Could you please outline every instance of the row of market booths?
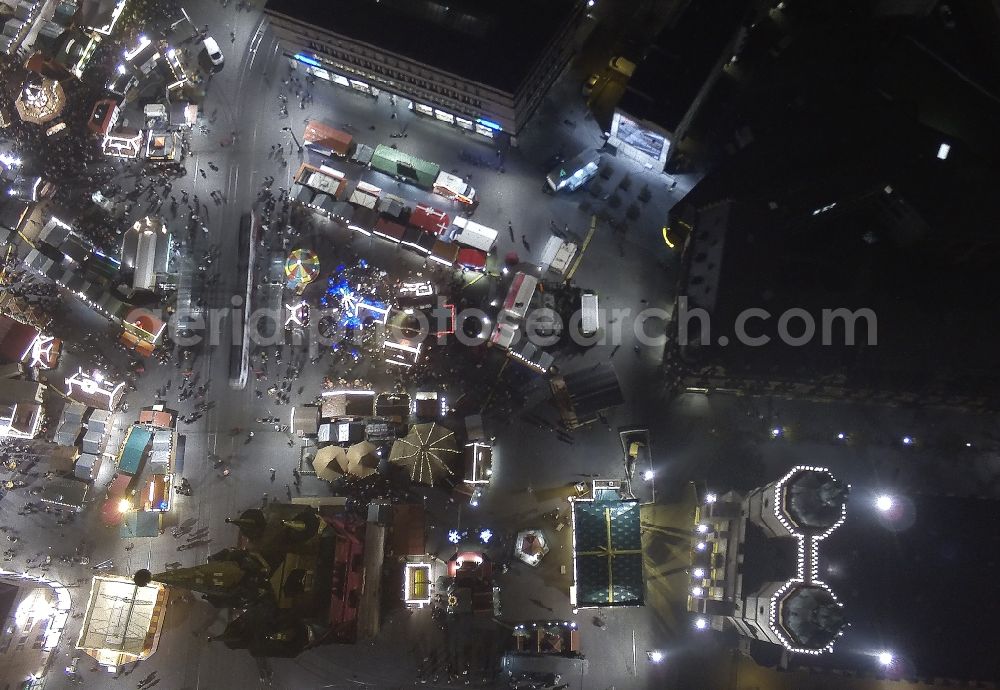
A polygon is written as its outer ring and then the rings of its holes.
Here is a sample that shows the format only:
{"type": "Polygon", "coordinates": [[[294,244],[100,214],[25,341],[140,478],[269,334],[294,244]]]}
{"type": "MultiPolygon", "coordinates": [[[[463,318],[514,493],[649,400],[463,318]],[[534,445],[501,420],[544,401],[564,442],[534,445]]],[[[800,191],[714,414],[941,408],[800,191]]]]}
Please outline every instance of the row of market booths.
{"type": "Polygon", "coordinates": [[[128,428],[115,456],[115,471],[108,488],[102,511],[102,520],[109,525],[121,524],[121,537],[151,537],[160,534],[162,516],[172,509],[172,494],[177,492],[174,486],[174,473],[178,470],[183,452],[183,442],[176,430],[176,412],[161,405],[153,405],[140,411],[138,420],[128,428]]]}
{"type": "Polygon", "coordinates": [[[360,180],[348,195],[349,184],[345,174],[326,165],[316,166],[306,163],[299,167],[290,194],[296,203],[340,221],[353,231],[403,246],[443,266],[479,271],[486,271],[488,255],[496,244],[498,232],[461,215],[454,216],[426,204],[414,204],[371,184],[360,180]]]}
{"type": "MultiPolygon", "coordinates": [[[[419,391],[413,395],[356,388],[326,390],[317,404],[294,406],[289,426],[294,434],[315,441],[309,464],[317,477],[328,482],[377,480],[393,468],[404,474],[412,484],[442,487],[475,500],[492,477],[492,439],[486,436],[480,416],[466,418],[463,430],[454,430],[443,423],[449,411],[447,400],[436,391],[419,391]]],[[[364,546],[366,563],[375,558],[393,566],[377,569],[386,574],[385,586],[400,591],[405,606],[419,608],[430,605],[435,595],[457,612],[490,617],[498,613],[498,591],[493,581],[491,563],[484,553],[457,552],[448,562],[427,554],[425,513],[423,504],[395,504],[379,499],[369,505],[364,546]]],[[[383,586],[380,578],[373,578],[360,598],[358,638],[371,638],[377,630],[379,616],[373,612],[382,598],[376,591],[383,586]]]]}
{"type": "Polygon", "coordinates": [[[62,347],[61,341],[43,333],[31,310],[18,305],[16,298],[7,293],[0,296],[0,365],[0,438],[23,439],[34,439],[43,429],[43,422],[46,415],[44,394],[47,372],[57,366],[62,347]]]}
{"type": "Polygon", "coordinates": [[[140,34],[135,45],[124,51],[122,60],[115,69],[106,85],[107,97],[97,101],[93,107],[87,127],[97,136],[102,138],[102,150],[106,155],[130,159],[144,158],[147,162],[158,165],[181,165],[185,154],[185,142],[182,132],[193,127],[197,119],[198,107],[193,101],[203,96],[200,77],[196,66],[185,64],[184,52],[171,47],[167,42],[151,40],[140,34]],[[128,102],[135,100],[140,91],[157,94],[155,101],[144,105],[142,127],[126,125],[120,111],[128,102]]]}
{"type": "Polygon", "coordinates": [[[316,450],[310,461],[317,477],[333,482],[343,477],[366,478],[395,466],[405,471],[412,483],[430,486],[442,484],[476,502],[492,478],[493,439],[486,436],[479,414],[466,418],[464,428],[457,432],[441,423],[449,409],[446,399],[435,391],[418,391],[413,398],[402,392],[377,393],[372,390],[328,390],[323,393],[320,404],[295,406],[291,414],[290,429],[297,435],[315,440],[316,450]]]}
{"type": "Polygon", "coordinates": [[[183,162],[186,151],[182,130],[191,128],[197,118],[197,106],[186,103],[162,104],[156,103],[145,106],[144,112],[146,127],[142,129],[129,126],[116,126],[120,117],[120,108],[114,99],[105,99],[96,102],[87,127],[101,139],[101,148],[105,155],[132,160],[142,158],[155,165],[178,166],[183,162]]]}
{"type": "Polygon", "coordinates": [[[52,217],[46,222],[24,261],[24,265],[35,274],[48,278],[102,316],[122,326],[121,344],[149,357],[167,326],[148,310],[137,311],[132,305],[125,302],[114,289],[122,275],[122,263],[119,259],[106,255],[57,217],[52,217]]]}
{"type": "MultiPolygon", "coordinates": [[[[65,399],[53,436],[54,448],[49,455],[50,478],[43,488],[40,498],[43,503],[73,511],[82,510],[86,499],[104,464],[110,456],[107,452],[108,443],[115,429],[116,412],[124,397],[126,386],[124,382],[112,380],[96,370],[87,371],[81,369],[64,378],[64,389],[60,391],[65,399]]],[[[55,379],[50,377],[50,384],[55,386],[55,379]]]]}

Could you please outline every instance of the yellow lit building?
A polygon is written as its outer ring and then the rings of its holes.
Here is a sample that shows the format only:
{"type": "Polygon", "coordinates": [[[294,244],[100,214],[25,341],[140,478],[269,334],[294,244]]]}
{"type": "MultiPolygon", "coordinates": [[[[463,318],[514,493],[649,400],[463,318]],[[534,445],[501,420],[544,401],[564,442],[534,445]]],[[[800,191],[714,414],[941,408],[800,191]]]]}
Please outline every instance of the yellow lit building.
{"type": "Polygon", "coordinates": [[[130,579],[115,577],[94,577],[93,583],[77,647],[96,660],[110,672],[116,672],[121,665],[149,658],[156,651],[168,600],[168,589],[156,582],[140,587],[130,579]]]}

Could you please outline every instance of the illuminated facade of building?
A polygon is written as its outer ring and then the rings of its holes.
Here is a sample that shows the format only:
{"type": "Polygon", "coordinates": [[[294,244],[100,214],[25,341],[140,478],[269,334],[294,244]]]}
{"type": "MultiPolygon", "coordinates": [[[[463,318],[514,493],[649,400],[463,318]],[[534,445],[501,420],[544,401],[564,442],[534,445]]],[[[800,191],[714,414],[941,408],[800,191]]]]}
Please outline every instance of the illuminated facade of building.
{"type": "Polygon", "coordinates": [[[717,629],[734,628],[743,638],[745,651],[753,640],[778,645],[788,652],[815,655],[830,651],[846,626],[842,605],[831,588],[819,578],[819,555],[822,542],[845,521],[848,488],[823,467],[795,466],[780,479],[743,496],[731,492],[720,497],[710,494],[699,508],[695,527],[688,610],[699,615],[695,625],[717,629]]]}
{"type": "Polygon", "coordinates": [[[84,28],[97,34],[104,36],[110,35],[126,7],[128,0],[82,0],[79,11],[78,24],[84,28]]]}
{"type": "Polygon", "coordinates": [[[43,396],[45,385],[34,381],[18,379],[5,379],[0,382],[0,438],[6,437],[24,439],[34,438],[38,433],[43,415],[43,396]]]}
{"type": "Polygon", "coordinates": [[[70,614],[71,599],[66,587],[57,582],[48,580],[44,577],[4,571],[0,567],[0,686],[30,690],[43,687],[46,672],[50,669],[55,650],[70,614]]]}
{"type": "Polygon", "coordinates": [[[582,0],[551,0],[545,3],[531,3],[521,0],[493,4],[461,0],[414,2],[407,0],[387,0],[377,3],[348,0],[321,3],[314,0],[269,0],[265,11],[287,57],[312,75],[376,97],[383,92],[404,98],[402,105],[424,115],[491,138],[502,132],[514,137],[526,123],[572,55],[575,29],[583,14],[582,0]],[[517,46],[504,52],[501,46],[517,46]]]}

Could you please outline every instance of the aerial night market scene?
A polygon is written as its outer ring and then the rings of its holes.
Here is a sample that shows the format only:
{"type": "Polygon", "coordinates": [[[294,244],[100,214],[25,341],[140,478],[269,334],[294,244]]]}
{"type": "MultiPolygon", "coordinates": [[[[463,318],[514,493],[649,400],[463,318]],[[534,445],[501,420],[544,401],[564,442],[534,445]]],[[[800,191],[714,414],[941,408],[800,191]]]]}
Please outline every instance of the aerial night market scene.
{"type": "Polygon", "coordinates": [[[1000,550],[1000,377],[997,266],[1000,261],[1000,8],[984,0],[0,0],[0,690],[168,690],[481,688],[523,690],[873,690],[998,687],[1000,598],[991,589],[1000,550]]]}

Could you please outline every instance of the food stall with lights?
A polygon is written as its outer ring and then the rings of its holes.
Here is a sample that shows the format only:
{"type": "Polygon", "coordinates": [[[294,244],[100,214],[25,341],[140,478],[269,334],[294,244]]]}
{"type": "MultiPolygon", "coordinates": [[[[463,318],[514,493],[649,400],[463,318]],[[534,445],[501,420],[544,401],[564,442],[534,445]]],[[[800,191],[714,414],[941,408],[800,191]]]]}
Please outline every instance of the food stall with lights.
{"type": "Polygon", "coordinates": [[[542,620],[515,624],[512,636],[512,653],[528,655],[541,655],[580,656],[580,643],[577,623],[572,621],[542,620]]]}

